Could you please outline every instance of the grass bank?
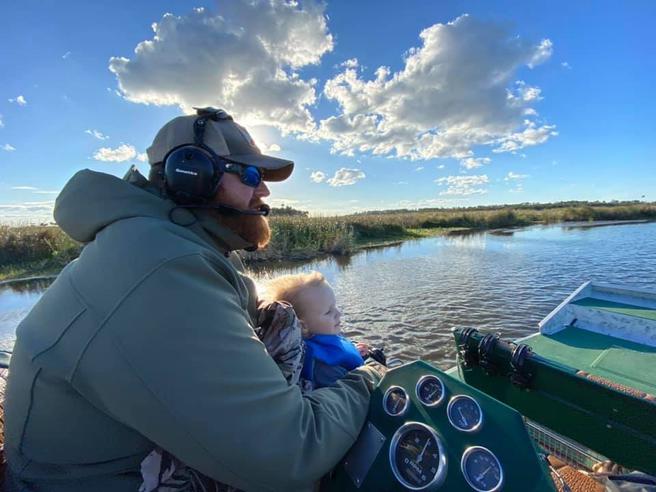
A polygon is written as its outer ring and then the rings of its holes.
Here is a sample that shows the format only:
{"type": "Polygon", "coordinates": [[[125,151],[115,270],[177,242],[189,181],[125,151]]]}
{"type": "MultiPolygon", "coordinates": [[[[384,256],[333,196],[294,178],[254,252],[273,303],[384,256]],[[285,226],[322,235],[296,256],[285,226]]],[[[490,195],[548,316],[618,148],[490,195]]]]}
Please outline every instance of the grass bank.
{"type": "MultiPolygon", "coordinates": [[[[551,204],[527,204],[506,206],[451,209],[433,209],[372,212],[338,217],[309,217],[302,215],[271,216],[272,240],[267,250],[246,254],[246,262],[265,262],[307,259],[329,254],[344,255],[372,246],[396,243],[405,240],[466,230],[485,230],[574,221],[625,220],[656,220],[656,203],[642,203],[638,202],[610,203],[567,202],[551,204]]],[[[57,273],[63,266],[79,254],[81,246],[70,239],[57,226],[40,226],[16,227],[0,226],[0,280],[57,273]]]]}

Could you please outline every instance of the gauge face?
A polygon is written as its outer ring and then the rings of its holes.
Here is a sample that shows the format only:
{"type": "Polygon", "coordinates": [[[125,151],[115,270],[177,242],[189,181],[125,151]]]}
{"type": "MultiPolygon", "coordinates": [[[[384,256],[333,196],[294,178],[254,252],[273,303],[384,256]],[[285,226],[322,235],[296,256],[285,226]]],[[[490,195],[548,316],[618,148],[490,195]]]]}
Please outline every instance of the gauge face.
{"type": "Polygon", "coordinates": [[[386,392],[383,399],[383,405],[386,413],[392,416],[399,416],[405,413],[409,405],[409,398],[407,392],[402,388],[398,386],[391,386],[386,392]]]}
{"type": "Polygon", "coordinates": [[[419,400],[426,406],[438,406],[443,400],[445,395],[445,391],[443,383],[438,377],[431,375],[426,375],[419,379],[416,388],[416,394],[419,400]]]}
{"type": "Polygon", "coordinates": [[[446,455],[441,441],[434,430],[424,424],[416,422],[408,422],[398,429],[392,439],[389,458],[392,471],[399,482],[408,489],[415,490],[422,490],[442,482],[446,475],[446,455]]]}
{"type": "Polygon", "coordinates": [[[457,395],[451,399],[447,408],[447,415],[450,422],[456,429],[466,432],[473,432],[479,429],[482,423],[483,417],[481,409],[478,403],[471,397],[464,395],[457,395]]]}
{"type": "Polygon", "coordinates": [[[467,449],[463,455],[461,462],[461,469],[466,480],[473,489],[479,492],[493,492],[499,490],[503,481],[503,471],[500,462],[492,452],[483,447],[475,446],[467,449]]]}

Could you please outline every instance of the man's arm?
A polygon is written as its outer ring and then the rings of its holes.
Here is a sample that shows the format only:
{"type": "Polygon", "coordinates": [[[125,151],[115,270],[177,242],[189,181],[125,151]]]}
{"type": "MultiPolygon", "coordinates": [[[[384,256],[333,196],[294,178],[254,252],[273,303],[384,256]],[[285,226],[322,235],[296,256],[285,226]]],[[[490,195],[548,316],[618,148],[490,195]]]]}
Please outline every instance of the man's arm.
{"type": "Polygon", "coordinates": [[[304,398],[297,386],[289,386],[253,331],[241,299],[223,268],[198,254],[171,261],[146,279],[125,299],[86,353],[76,376],[76,386],[80,392],[113,417],[136,430],[192,467],[220,481],[248,490],[299,490],[308,487],[336,464],[354,442],[367,414],[370,393],[380,376],[372,368],[360,368],[350,373],[335,386],[318,390],[304,398]]]}

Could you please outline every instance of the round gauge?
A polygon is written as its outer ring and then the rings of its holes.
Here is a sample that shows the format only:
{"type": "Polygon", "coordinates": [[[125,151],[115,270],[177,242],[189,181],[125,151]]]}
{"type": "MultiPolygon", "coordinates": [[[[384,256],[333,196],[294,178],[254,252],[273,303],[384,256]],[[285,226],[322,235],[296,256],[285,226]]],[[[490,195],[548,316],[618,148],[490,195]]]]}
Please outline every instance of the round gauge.
{"type": "Polygon", "coordinates": [[[416,394],[418,399],[426,406],[437,406],[443,401],[445,394],[445,390],[443,382],[437,377],[433,375],[425,375],[419,379],[416,388],[416,394]]]}
{"type": "Polygon", "coordinates": [[[457,395],[451,399],[447,407],[447,416],[451,424],[457,429],[466,432],[473,432],[479,429],[482,424],[483,418],[482,410],[477,402],[471,397],[464,395],[457,395]]]}
{"type": "Polygon", "coordinates": [[[486,448],[478,446],[474,446],[467,449],[462,456],[461,465],[462,472],[467,482],[472,488],[478,492],[494,492],[499,490],[503,482],[503,471],[500,463],[496,456],[486,448]]]}
{"type": "Polygon", "coordinates": [[[390,444],[389,459],[393,473],[398,481],[405,487],[411,490],[423,490],[429,487],[440,484],[444,481],[446,474],[446,456],[442,442],[433,429],[424,424],[417,422],[408,422],[399,428],[395,433],[390,444]]]}
{"type": "Polygon", "coordinates": [[[408,408],[409,404],[409,398],[407,392],[402,388],[398,386],[391,386],[384,395],[383,400],[383,406],[386,413],[391,416],[400,416],[404,414],[408,408]]]}

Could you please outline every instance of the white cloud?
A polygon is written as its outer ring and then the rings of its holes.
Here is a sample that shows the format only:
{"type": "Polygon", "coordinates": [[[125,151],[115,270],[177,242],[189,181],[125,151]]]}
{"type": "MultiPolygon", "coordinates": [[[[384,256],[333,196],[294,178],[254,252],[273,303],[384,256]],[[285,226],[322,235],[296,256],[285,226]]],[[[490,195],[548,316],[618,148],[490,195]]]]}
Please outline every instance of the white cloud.
{"type": "Polygon", "coordinates": [[[262,152],[266,153],[267,152],[279,152],[282,150],[280,146],[279,145],[274,143],[269,145],[265,144],[258,144],[258,146],[262,152]]]}
{"type": "Polygon", "coordinates": [[[109,162],[122,162],[133,159],[137,156],[137,150],[131,145],[123,144],[118,147],[113,149],[108,147],[101,148],[93,154],[93,158],[97,160],[109,162]]]}
{"type": "Polygon", "coordinates": [[[356,68],[359,66],[359,62],[357,58],[352,58],[345,61],[340,64],[341,67],[352,68],[356,68]]]}
{"type": "Polygon", "coordinates": [[[537,145],[546,142],[549,137],[558,135],[554,125],[544,125],[538,128],[535,123],[527,120],[525,123],[525,128],[520,132],[510,134],[499,141],[501,145],[492,151],[496,153],[505,152],[514,152],[525,147],[537,145]]]}
{"type": "Polygon", "coordinates": [[[547,39],[543,39],[540,44],[535,51],[531,59],[528,64],[529,68],[533,68],[538,65],[544,62],[551,57],[553,50],[553,44],[551,40],[547,39]]]}
{"type": "Polygon", "coordinates": [[[27,202],[12,204],[0,204],[0,223],[16,225],[21,225],[29,223],[33,224],[47,222],[52,222],[53,218],[52,214],[54,206],[54,201],[46,201],[44,202],[27,202]]]}
{"type": "Polygon", "coordinates": [[[219,15],[213,15],[205,9],[197,8],[184,17],[166,13],[159,22],[153,24],[154,37],[137,44],[132,58],[111,57],[108,68],[116,75],[122,95],[132,102],[160,105],[178,105],[186,112],[191,112],[191,107],[211,105],[224,108],[245,124],[264,124],[276,126],[284,132],[309,132],[316,126],[308,108],[316,102],[315,79],[304,80],[298,73],[299,68],[320,62],[322,56],[333,49],[333,39],[328,30],[325,4],[309,0],[301,5],[294,1],[241,0],[221,3],[219,15]]]}
{"type": "Polygon", "coordinates": [[[476,158],[472,157],[468,157],[460,161],[461,166],[467,169],[474,169],[490,163],[491,159],[486,157],[476,158]]]}
{"type": "Polygon", "coordinates": [[[365,173],[361,170],[357,169],[340,168],[335,174],[332,178],[328,179],[327,182],[330,186],[337,187],[343,186],[352,185],[366,177],[365,173]]]}
{"type": "Polygon", "coordinates": [[[415,168],[415,172],[416,171],[418,172],[423,170],[424,168],[423,166],[419,166],[415,168]]]}
{"type": "Polygon", "coordinates": [[[109,138],[109,136],[105,135],[101,132],[97,130],[93,129],[94,130],[88,129],[83,132],[87,134],[88,134],[100,140],[105,140],[109,138]]]}
{"type": "Polygon", "coordinates": [[[2,115],[0,113],[0,128],[3,128],[4,126],[4,124],[2,119],[2,115]]]}
{"type": "Polygon", "coordinates": [[[56,190],[44,190],[31,186],[14,186],[10,188],[13,190],[30,191],[36,194],[59,194],[60,191],[56,190]]]}
{"type": "Polygon", "coordinates": [[[310,178],[313,182],[318,183],[324,182],[323,181],[327,178],[326,174],[321,171],[315,171],[311,173],[310,178]]]}
{"type": "Polygon", "coordinates": [[[522,174],[518,174],[511,171],[510,171],[504,179],[504,181],[522,180],[528,177],[530,175],[522,174]]]}
{"type": "Polygon", "coordinates": [[[136,157],[137,160],[141,162],[148,162],[148,157],[146,153],[145,152],[143,153],[138,153],[136,157]]]}
{"type": "Polygon", "coordinates": [[[489,179],[487,175],[468,175],[466,176],[450,176],[437,179],[435,182],[443,186],[447,186],[446,190],[440,193],[440,195],[458,195],[465,196],[475,194],[481,194],[486,193],[486,189],[475,187],[488,183],[489,179]]]}
{"type": "Polygon", "coordinates": [[[62,59],[66,59],[70,57],[71,53],[71,51],[67,51],[62,57],[62,59]]]}
{"type": "Polygon", "coordinates": [[[13,145],[7,143],[2,146],[2,148],[4,151],[11,152],[16,150],[16,148],[12,146],[13,145]]]}
{"type": "Polygon", "coordinates": [[[570,64],[566,61],[561,63],[561,66],[566,69],[570,69],[572,68],[570,64]]]}
{"type": "Polygon", "coordinates": [[[443,169],[445,168],[445,164],[441,164],[437,166],[437,169],[443,169]]]}
{"type": "Polygon", "coordinates": [[[24,106],[28,103],[27,102],[24,96],[20,95],[15,98],[12,98],[8,99],[9,102],[18,104],[20,106],[24,106]]]}
{"type": "Polygon", "coordinates": [[[477,20],[465,14],[448,24],[435,24],[420,32],[422,45],[408,51],[403,68],[394,74],[389,67],[379,67],[370,81],[362,78],[356,69],[348,67],[325,83],[324,94],[339,104],[340,114],[323,119],[315,136],[330,141],[334,152],[349,155],[360,152],[414,159],[430,159],[440,157],[466,158],[471,156],[473,147],[480,145],[501,145],[512,136],[526,129],[525,110],[540,97],[539,87],[525,87],[520,97],[508,97],[508,87],[513,87],[515,74],[523,66],[534,66],[550,57],[552,45],[548,39],[536,45],[522,40],[502,25],[477,20]]]}

